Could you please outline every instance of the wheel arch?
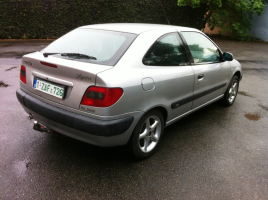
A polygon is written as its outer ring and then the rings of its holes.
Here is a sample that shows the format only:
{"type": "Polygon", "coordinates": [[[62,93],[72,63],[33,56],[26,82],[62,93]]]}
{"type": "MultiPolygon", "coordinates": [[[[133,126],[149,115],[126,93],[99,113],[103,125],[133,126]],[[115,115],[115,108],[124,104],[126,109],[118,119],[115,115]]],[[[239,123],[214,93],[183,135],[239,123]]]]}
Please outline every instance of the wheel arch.
{"type": "Polygon", "coordinates": [[[237,76],[239,80],[239,82],[242,78],[242,73],[240,71],[236,71],[233,76],[237,76]]]}
{"type": "Polygon", "coordinates": [[[144,115],[149,112],[153,110],[157,110],[160,111],[163,116],[164,120],[164,125],[166,125],[167,118],[168,116],[168,112],[166,108],[162,106],[158,106],[148,109],[145,113],[144,111],[144,115]]]}

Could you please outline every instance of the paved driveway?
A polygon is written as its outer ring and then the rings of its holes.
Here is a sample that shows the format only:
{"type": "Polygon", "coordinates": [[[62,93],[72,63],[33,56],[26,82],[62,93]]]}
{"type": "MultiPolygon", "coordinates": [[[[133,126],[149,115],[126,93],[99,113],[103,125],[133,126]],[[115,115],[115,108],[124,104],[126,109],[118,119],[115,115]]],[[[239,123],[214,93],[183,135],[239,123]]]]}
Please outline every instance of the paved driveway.
{"type": "Polygon", "coordinates": [[[21,56],[26,53],[40,49],[51,41],[0,41],[0,82],[0,115],[0,199],[173,199],[268,199],[268,193],[268,43],[237,42],[216,40],[217,44],[225,51],[232,52],[235,58],[242,62],[244,74],[236,101],[232,107],[224,108],[217,102],[183,119],[167,128],[159,151],[149,159],[142,161],[133,160],[126,152],[124,147],[108,148],[99,148],[64,136],[56,133],[51,135],[37,132],[32,129],[32,121],[27,120],[27,115],[22,108],[16,98],[15,92],[19,85],[19,76],[21,56]]]}

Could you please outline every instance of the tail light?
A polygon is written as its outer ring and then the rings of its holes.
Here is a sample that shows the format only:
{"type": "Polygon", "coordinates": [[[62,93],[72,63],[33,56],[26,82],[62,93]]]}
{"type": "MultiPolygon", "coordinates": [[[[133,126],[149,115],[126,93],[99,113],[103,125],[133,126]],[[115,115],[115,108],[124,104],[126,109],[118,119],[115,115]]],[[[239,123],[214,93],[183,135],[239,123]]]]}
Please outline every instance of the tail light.
{"type": "Polygon", "coordinates": [[[26,83],[26,68],[22,65],[21,66],[20,75],[20,79],[25,85],[26,83]]]}
{"type": "Polygon", "coordinates": [[[108,107],[116,103],[120,98],[123,94],[123,89],[121,88],[108,88],[92,86],[93,87],[89,87],[85,93],[82,99],[81,104],[84,105],[96,107],[108,107]]]}

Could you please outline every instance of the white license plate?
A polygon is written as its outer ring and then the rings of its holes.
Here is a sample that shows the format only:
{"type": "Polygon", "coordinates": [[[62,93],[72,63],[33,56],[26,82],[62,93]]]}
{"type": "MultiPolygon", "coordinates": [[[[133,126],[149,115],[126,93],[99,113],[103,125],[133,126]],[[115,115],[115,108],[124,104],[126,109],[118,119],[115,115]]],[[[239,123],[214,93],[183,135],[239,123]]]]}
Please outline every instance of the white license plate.
{"type": "Polygon", "coordinates": [[[45,93],[62,99],[64,94],[64,87],[59,86],[51,83],[49,82],[48,82],[35,78],[34,81],[33,87],[37,90],[38,90],[45,93]]]}

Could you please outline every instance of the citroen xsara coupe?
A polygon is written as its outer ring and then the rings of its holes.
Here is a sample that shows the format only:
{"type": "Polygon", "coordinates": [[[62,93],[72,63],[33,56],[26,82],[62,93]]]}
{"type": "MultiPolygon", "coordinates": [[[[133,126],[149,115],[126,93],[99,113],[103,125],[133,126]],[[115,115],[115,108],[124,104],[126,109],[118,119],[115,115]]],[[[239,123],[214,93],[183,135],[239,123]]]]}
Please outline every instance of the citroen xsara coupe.
{"type": "Polygon", "coordinates": [[[228,106],[234,103],[242,75],[241,66],[238,61],[234,60],[232,54],[221,51],[218,46],[203,33],[197,29],[167,25],[141,24],[101,24],[80,27],[70,32],[53,42],[42,50],[23,56],[20,74],[20,87],[17,91],[17,98],[25,110],[34,121],[34,129],[43,132],[50,132],[54,131],[91,144],[106,147],[111,146],[128,145],[132,154],[138,158],[145,158],[153,154],[156,150],[165,128],[185,116],[217,100],[228,106]]]}

